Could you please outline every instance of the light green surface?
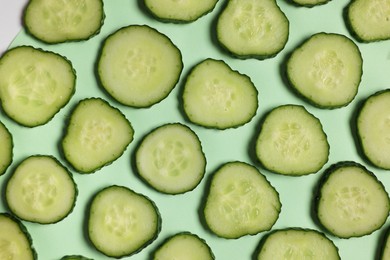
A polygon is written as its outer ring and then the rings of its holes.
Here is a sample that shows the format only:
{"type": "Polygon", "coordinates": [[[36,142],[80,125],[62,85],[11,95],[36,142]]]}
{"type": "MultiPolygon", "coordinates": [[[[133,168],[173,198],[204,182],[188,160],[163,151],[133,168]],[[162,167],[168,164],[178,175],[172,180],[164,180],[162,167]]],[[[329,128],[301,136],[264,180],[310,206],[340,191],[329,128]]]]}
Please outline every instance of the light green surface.
{"type": "MultiPolygon", "coordinates": [[[[342,160],[354,160],[365,165],[374,172],[390,192],[390,172],[377,169],[366,163],[357,152],[354,136],[355,132],[351,128],[356,110],[363,99],[378,90],[390,87],[390,41],[358,45],[363,54],[364,70],[359,92],[355,100],[346,107],[334,110],[324,110],[315,108],[295,96],[282,78],[280,68],[287,55],[300,43],[310,35],[321,31],[340,33],[350,37],[342,17],[343,9],[347,4],[348,0],[334,0],[325,5],[312,8],[299,8],[291,5],[284,1],[277,1],[290,20],[290,37],[285,49],[274,58],[261,61],[253,59],[239,60],[230,57],[215,44],[213,30],[215,19],[224,1],[220,0],[213,12],[190,24],[166,24],[153,20],[140,7],[137,0],[105,1],[106,18],[100,34],[85,42],[63,44],[51,46],[43,44],[20,32],[12,46],[27,44],[56,52],[65,56],[71,60],[77,72],[77,81],[76,92],[68,105],[64,108],[46,125],[30,129],[22,127],[13,122],[1,111],[0,118],[14,136],[14,163],[0,179],[0,189],[4,191],[4,183],[17,163],[31,154],[51,154],[63,161],[58,149],[58,145],[70,110],[80,99],[88,97],[103,97],[125,114],[134,127],[135,133],[134,140],[119,160],[91,175],[82,175],[72,170],[79,189],[79,194],[75,209],[65,220],[53,225],[41,225],[24,222],[32,237],[40,260],[55,260],[66,254],[81,254],[94,259],[106,259],[103,255],[94,250],[86,239],[84,222],[85,212],[93,194],[103,187],[114,184],[125,185],[138,192],[146,195],[155,201],[161,213],[162,221],[162,230],[157,240],[138,254],[128,258],[144,260],[169,236],[180,231],[190,231],[205,239],[212,249],[217,259],[232,260],[250,259],[264,233],[254,236],[249,236],[234,240],[221,239],[212,234],[200,223],[198,212],[205,187],[212,173],[223,163],[234,160],[240,160],[256,165],[279,192],[282,204],[282,211],[274,228],[297,227],[321,229],[313,222],[310,212],[314,187],[323,173],[323,168],[319,173],[297,178],[277,175],[263,170],[248,154],[248,150],[253,148],[253,138],[257,134],[260,121],[266,112],[275,106],[290,103],[304,105],[309,111],[320,119],[328,136],[330,145],[330,157],[325,167],[342,160]],[[186,123],[178,108],[180,91],[184,77],[190,68],[205,58],[223,59],[233,68],[250,76],[259,91],[259,107],[256,115],[251,122],[237,129],[230,129],[225,131],[206,129],[187,123],[198,134],[208,161],[205,177],[197,188],[189,193],[173,196],[161,194],[149,188],[136,176],[131,164],[134,149],[142,137],[152,129],[165,123],[176,122],[186,123]],[[179,83],[166,99],[148,109],[135,109],[121,106],[108,97],[98,85],[94,72],[98,50],[103,39],[116,30],[130,24],[148,24],[169,36],[183,53],[184,70],[179,83]]],[[[343,260],[374,259],[381,236],[389,224],[389,219],[384,228],[374,234],[360,238],[346,239],[331,238],[339,249],[343,260]]],[[[3,198],[0,202],[0,211],[6,211],[3,198]]]]}

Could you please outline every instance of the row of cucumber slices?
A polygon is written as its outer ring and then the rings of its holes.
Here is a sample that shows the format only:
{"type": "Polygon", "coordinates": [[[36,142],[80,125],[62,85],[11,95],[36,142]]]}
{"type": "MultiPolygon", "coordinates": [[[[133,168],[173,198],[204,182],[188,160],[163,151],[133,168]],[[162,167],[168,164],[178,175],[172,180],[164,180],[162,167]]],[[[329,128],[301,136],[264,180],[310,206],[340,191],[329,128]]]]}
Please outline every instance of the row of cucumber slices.
{"type": "MultiPolygon", "coordinates": [[[[120,29],[106,38],[98,57],[97,70],[99,79],[106,92],[118,102],[127,106],[140,108],[152,106],[167,97],[178,82],[183,68],[181,52],[168,37],[148,26],[131,25],[120,29]]],[[[27,231],[18,219],[46,224],[60,221],[73,211],[78,193],[77,186],[67,168],[52,156],[34,155],[25,159],[15,168],[5,187],[5,199],[10,210],[19,219],[8,214],[0,214],[0,230],[9,230],[6,236],[0,234],[1,241],[6,241],[0,255],[7,257],[15,253],[13,242],[17,240],[22,259],[35,259],[36,255],[27,231]]],[[[70,61],[58,54],[27,46],[21,46],[7,51],[0,60],[0,98],[4,112],[21,126],[34,127],[47,123],[71,98],[76,88],[76,73],[70,61]]],[[[203,210],[203,217],[210,231],[223,238],[232,239],[270,230],[276,222],[282,207],[277,191],[255,167],[243,162],[234,161],[223,165],[213,174],[203,210]]],[[[322,108],[338,108],[349,104],[356,95],[362,74],[362,58],[359,50],[352,40],[343,35],[319,33],[313,35],[293,51],[285,65],[287,77],[293,89],[312,104],[322,108]]],[[[328,233],[341,238],[358,237],[370,234],[384,225],[389,213],[389,197],[384,187],[374,174],[356,162],[340,162],[326,170],[313,200],[317,221],[328,233]]],[[[193,67],[185,81],[182,94],[182,105],[185,116],[192,123],[209,128],[224,129],[242,126],[252,120],[258,109],[258,90],[249,77],[233,69],[221,60],[206,59],[193,67]]],[[[330,147],[320,121],[302,106],[284,105],[274,109],[265,116],[254,147],[256,157],[266,169],[279,174],[299,176],[318,172],[327,162],[330,147]]],[[[152,200],[123,186],[109,186],[95,194],[88,210],[88,237],[97,250],[108,256],[121,257],[136,253],[156,239],[161,227],[159,210],[152,200]]],[[[117,109],[101,98],[89,98],[80,101],[72,111],[60,146],[65,158],[77,172],[93,173],[119,158],[133,140],[134,130],[129,120],[117,109]]],[[[193,190],[205,176],[206,160],[199,137],[187,125],[172,123],[157,128],[143,138],[135,153],[136,167],[141,178],[153,188],[163,193],[179,194],[193,190]]],[[[258,2],[243,0],[230,0],[219,15],[216,30],[218,41],[234,57],[245,58],[253,57],[261,59],[273,57],[283,49],[288,39],[288,20],[273,0],[258,2]],[[252,24],[260,24],[264,33],[261,40],[254,38],[252,24]]],[[[87,39],[98,33],[104,21],[103,2],[89,0],[84,2],[70,0],[68,8],[44,1],[30,1],[25,13],[26,29],[34,36],[48,44],[87,39]],[[65,24],[61,18],[72,15],[71,24],[65,24]],[[52,12],[62,15],[49,17],[52,12]]],[[[390,149],[387,138],[390,91],[386,90],[370,96],[359,112],[356,123],[361,147],[368,160],[377,167],[390,169],[390,158],[386,157],[390,149]]],[[[339,259],[337,248],[325,235],[317,231],[296,228],[270,232],[264,239],[256,254],[259,259],[273,259],[275,251],[284,256],[300,257],[311,255],[319,259],[339,259]]],[[[161,5],[161,1],[145,0],[144,5],[153,15],[162,21],[177,22],[191,22],[211,11],[217,0],[181,6],[174,0],[175,8],[161,5]],[[180,6],[184,9],[173,14],[180,6]]],[[[183,232],[172,237],[155,252],[154,259],[169,259],[171,254],[178,255],[193,252],[195,259],[214,259],[213,253],[204,240],[193,234],[183,232]]],[[[387,39],[390,35],[383,26],[377,31],[364,28],[356,19],[367,6],[366,0],[357,0],[347,8],[349,23],[359,40],[372,41],[387,39]]],[[[0,156],[0,174],[4,173],[12,162],[13,137],[4,125],[0,124],[0,156]]],[[[83,259],[83,256],[68,256],[63,259],[83,259]]]]}

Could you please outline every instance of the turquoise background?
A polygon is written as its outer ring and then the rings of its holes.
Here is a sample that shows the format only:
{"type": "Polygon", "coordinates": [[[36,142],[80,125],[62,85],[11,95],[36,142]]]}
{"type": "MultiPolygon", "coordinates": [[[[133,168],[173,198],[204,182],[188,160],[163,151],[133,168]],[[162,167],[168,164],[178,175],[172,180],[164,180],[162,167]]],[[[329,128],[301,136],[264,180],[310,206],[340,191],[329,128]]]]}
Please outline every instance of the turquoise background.
{"type": "MultiPolygon", "coordinates": [[[[12,165],[0,179],[0,189],[4,190],[5,182],[17,164],[28,156],[36,154],[49,154],[58,158],[67,166],[58,148],[69,112],[81,99],[89,97],[102,97],[121,110],[132,124],[135,130],[134,140],[122,156],[110,165],[93,174],[83,175],[70,168],[79,190],[76,206],[71,214],[59,223],[46,225],[24,222],[33,239],[33,244],[37,251],[39,259],[48,260],[58,259],[67,254],[80,254],[96,259],[107,259],[90,245],[85,233],[85,213],[92,196],[100,189],[113,184],[124,185],[151,198],[159,208],[162,219],[162,229],[156,241],[137,254],[127,259],[146,259],[169,236],[182,231],[190,231],[205,239],[218,259],[251,259],[261,239],[267,232],[232,240],[219,238],[208,231],[200,221],[199,212],[205,190],[212,174],[222,163],[238,160],[255,165],[279,192],[283,210],[273,229],[292,227],[312,228],[323,231],[313,220],[311,213],[313,191],[324,171],[330,165],[339,161],[352,160],[361,163],[374,172],[390,192],[390,173],[373,167],[362,159],[357,148],[354,127],[354,117],[361,102],[371,94],[390,86],[390,42],[358,43],[364,62],[362,81],[356,98],[346,107],[330,110],[316,108],[296,96],[287,85],[282,75],[281,69],[288,54],[304,40],[311,35],[318,32],[341,33],[354,40],[346,28],[342,13],[348,0],[334,0],[324,5],[311,8],[293,6],[286,0],[277,2],[290,21],[290,33],[288,42],[283,51],[273,58],[265,60],[248,59],[241,60],[228,56],[215,42],[214,26],[216,18],[225,1],[220,0],[212,12],[190,24],[169,24],[156,21],[147,14],[136,0],[105,0],[106,17],[100,33],[87,41],[54,45],[44,44],[34,39],[22,30],[10,46],[29,45],[58,53],[70,59],[77,73],[77,84],[75,94],[67,105],[48,124],[30,129],[20,126],[11,120],[0,110],[0,119],[12,133],[14,140],[14,160],[12,165]],[[182,52],[184,67],[179,83],[166,99],[150,108],[138,109],[122,106],[106,95],[99,86],[95,74],[95,64],[102,41],[110,34],[120,28],[132,24],[146,24],[167,35],[182,52]],[[281,176],[264,170],[249,154],[254,145],[253,139],[258,132],[260,122],[266,112],[275,107],[284,104],[300,104],[321,120],[330,144],[330,154],[328,163],[318,173],[300,177],[281,176]],[[222,59],[233,69],[250,76],[259,91],[259,107],[256,115],[250,123],[236,129],[220,130],[206,129],[187,122],[180,111],[180,91],[186,75],[194,65],[206,58],[222,59]],[[152,190],[137,177],[132,167],[133,152],[141,138],[156,126],[172,122],[184,122],[199,135],[207,160],[206,176],[195,190],[181,195],[165,195],[152,190]]],[[[381,230],[360,238],[340,239],[327,234],[339,249],[342,260],[375,259],[381,239],[389,226],[388,221],[381,230]]],[[[0,202],[0,212],[7,211],[3,198],[0,202]]]]}

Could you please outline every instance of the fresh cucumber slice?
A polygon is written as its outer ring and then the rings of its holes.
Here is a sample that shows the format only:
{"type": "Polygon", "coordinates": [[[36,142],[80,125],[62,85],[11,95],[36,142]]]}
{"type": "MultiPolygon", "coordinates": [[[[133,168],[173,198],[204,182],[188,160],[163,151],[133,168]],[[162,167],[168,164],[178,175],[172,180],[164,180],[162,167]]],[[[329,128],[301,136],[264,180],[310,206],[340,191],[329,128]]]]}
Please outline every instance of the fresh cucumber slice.
{"type": "Polygon", "coordinates": [[[390,258],[390,229],[388,228],[382,239],[379,249],[379,255],[378,259],[381,260],[389,260],[390,258]]]}
{"type": "Polygon", "coordinates": [[[290,0],[292,3],[298,6],[308,7],[309,8],[317,6],[323,5],[331,1],[332,0],[290,0]]]}
{"type": "Polygon", "coordinates": [[[93,259],[85,257],[81,255],[65,255],[67,256],[63,256],[60,260],[93,260],[93,259]]]}
{"type": "Polygon", "coordinates": [[[168,96],[178,81],[183,68],[182,56],[180,51],[167,36],[159,32],[155,29],[146,25],[132,25],[124,27],[107,37],[103,45],[101,53],[98,60],[98,75],[104,89],[115,99],[119,102],[125,105],[135,107],[149,107],[159,102],[168,96]]]}
{"type": "Polygon", "coordinates": [[[14,259],[33,260],[37,259],[37,254],[34,248],[32,243],[32,239],[28,231],[21,221],[20,221],[9,213],[0,213],[0,259],[14,259]]]}
{"type": "Polygon", "coordinates": [[[362,67],[363,63],[362,57],[358,46],[350,39],[344,35],[332,33],[318,33],[313,35],[301,45],[295,49],[288,59],[286,67],[287,77],[292,87],[305,99],[317,107],[330,109],[342,107],[348,105],[354,98],[357,94],[363,71],[362,67]]]}
{"type": "Polygon", "coordinates": [[[234,56],[241,58],[251,58],[264,59],[276,56],[285,46],[288,40],[289,34],[289,21],[275,0],[229,0],[217,20],[216,32],[218,41],[221,46],[234,56]]]}
{"type": "Polygon", "coordinates": [[[357,135],[364,154],[373,165],[385,169],[390,169],[390,146],[388,134],[390,130],[390,123],[389,119],[390,109],[390,88],[376,93],[367,98],[359,111],[357,119],[357,135]]]}
{"type": "Polygon", "coordinates": [[[184,111],[190,121],[194,123],[205,127],[221,129],[234,128],[238,127],[247,123],[255,116],[258,106],[258,92],[256,88],[249,77],[234,70],[223,61],[208,58],[195,66],[187,77],[182,95],[184,111]]]}
{"type": "Polygon", "coordinates": [[[13,139],[12,135],[4,124],[0,121],[0,172],[0,176],[5,173],[8,168],[11,164],[13,160],[13,139]]]}
{"type": "Polygon", "coordinates": [[[248,235],[254,235],[263,231],[270,230],[277,220],[281,209],[281,204],[278,192],[259,171],[255,167],[243,162],[236,161],[234,162],[229,162],[220,167],[213,176],[206,200],[205,206],[203,212],[206,223],[212,232],[218,236],[224,238],[233,239],[248,235]]]}
{"type": "Polygon", "coordinates": [[[362,42],[372,42],[386,40],[390,39],[390,21],[388,13],[389,11],[390,5],[389,1],[385,0],[355,0],[350,2],[346,8],[346,23],[352,33],[356,38],[358,40],[362,42]]]}
{"type": "Polygon", "coordinates": [[[198,235],[188,232],[180,232],[170,237],[154,252],[153,256],[153,260],[170,260],[174,259],[197,260],[211,260],[215,259],[212,251],[204,239],[200,238],[198,235]]]}
{"type": "Polygon", "coordinates": [[[155,18],[163,22],[184,23],[189,23],[194,21],[205,15],[213,10],[218,0],[205,0],[201,1],[185,0],[180,1],[174,0],[143,0],[146,8],[155,18]]]}
{"type": "Polygon", "coordinates": [[[104,188],[97,193],[93,198],[88,216],[88,237],[97,250],[107,256],[118,258],[134,254],[141,250],[157,238],[160,231],[160,225],[161,219],[157,208],[153,201],[141,194],[135,192],[126,187],[114,185],[104,188]]]}
{"type": "Polygon", "coordinates": [[[257,157],[264,167],[273,172],[286,175],[299,176],[314,173],[321,169],[328,160],[330,146],[327,140],[327,136],[323,130],[320,120],[306,110],[305,107],[298,105],[283,105],[273,109],[265,117],[256,141],[255,148],[257,157]]]}
{"type": "Polygon", "coordinates": [[[53,156],[41,155],[34,155],[23,160],[16,168],[6,185],[5,192],[5,196],[7,204],[12,213],[21,219],[32,222],[44,224],[49,224],[58,222],[68,216],[72,211],[75,205],[78,192],[76,184],[73,180],[71,173],[53,156]]]}
{"type": "Polygon", "coordinates": [[[316,198],[316,215],[318,220],[324,228],[332,234],[341,238],[359,237],[370,234],[383,226],[387,219],[389,214],[390,204],[389,196],[383,185],[372,172],[359,163],[346,161],[348,162],[340,162],[333,165],[328,168],[319,185],[319,189],[316,198]]]}
{"type": "Polygon", "coordinates": [[[257,256],[257,260],[271,260],[286,259],[299,260],[304,259],[327,260],[340,260],[338,249],[333,242],[322,233],[314,229],[294,228],[286,228],[275,230],[265,236],[262,240],[260,250],[257,256]]]}
{"type": "Polygon", "coordinates": [[[61,142],[63,151],[66,159],[76,170],[82,173],[92,173],[118,159],[124,152],[133,139],[134,131],[131,124],[118,108],[113,107],[106,101],[100,98],[88,98],[80,101],[72,113],[68,123],[66,133],[61,142]]]}
{"type": "Polygon", "coordinates": [[[0,58],[0,98],[4,112],[11,118],[18,123],[25,126],[32,127],[45,124],[64,106],[65,106],[73,95],[75,90],[76,78],[76,73],[72,66],[71,62],[64,57],[52,52],[46,51],[29,46],[20,46],[9,50],[0,58]]]}
{"type": "Polygon", "coordinates": [[[194,189],[202,179],[205,173],[206,159],[202,149],[201,142],[195,133],[188,127],[179,123],[173,123],[160,126],[148,134],[142,141],[136,152],[135,158],[137,171],[143,179],[154,188],[159,191],[170,194],[175,194],[184,193],[194,189]]]}
{"type": "Polygon", "coordinates": [[[100,29],[103,24],[105,17],[102,0],[76,0],[56,1],[30,0],[24,12],[24,24],[27,30],[31,35],[44,42],[52,44],[61,42],[86,40],[99,33],[100,29]]]}

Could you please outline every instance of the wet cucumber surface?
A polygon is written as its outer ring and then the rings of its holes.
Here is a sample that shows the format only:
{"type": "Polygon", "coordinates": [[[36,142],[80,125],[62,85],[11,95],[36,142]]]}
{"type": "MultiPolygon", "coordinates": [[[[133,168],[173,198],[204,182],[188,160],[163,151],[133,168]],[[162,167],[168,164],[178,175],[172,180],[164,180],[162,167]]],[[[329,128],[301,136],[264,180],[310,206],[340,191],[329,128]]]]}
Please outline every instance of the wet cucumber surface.
{"type": "MultiPolygon", "coordinates": [[[[188,231],[196,234],[207,242],[217,259],[251,259],[261,240],[268,232],[262,232],[253,236],[244,236],[238,239],[221,239],[210,232],[199,214],[200,209],[204,202],[204,195],[216,170],[224,163],[237,160],[246,162],[258,168],[279,193],[282,206],[281,212],[273,228],[300,227],[323,231],[311,215],[313,192],[326,168],[339,161],[352,160],[361,163],[373,172],[386,188],[390,191],[390,173],[386,170],[378,169],[364,159],[357,142],[355,121],[358,109],[366,98],[376,92],[390,87],[390,76],[384,70],[390,66],[388,42],[358,43],[345,25],[343,11],[349,0],[332,1],[312,8],[298,7],[284,1],[276,2],[289,20],[290,31],[288,40],[283,50],[274,57],[262,60],[254,59],[238,59],[223,50],[216,41],[215,22],[226,1],[219,0],[214,10],[192,23],[184,24],[174,24],[161,22],[151,17],[140,1],[117,0],[104,2],[105,20],[100,33],[86,41],[64,43],[53,45],[45,44],[35,39],[22,30],[10,46],[30,45],[65,56],[71,61],[77,74],[75,93],[67,104],[46,124],[32,128],[23,127],[16,123],[1,110],[0,120],[13,136],[13,163],[0,178],[0,187],[4,188],[16,164],[32,154],[49,154],[55,156],[70,169],[79,191],[75,207],[70,215],[54,225],[40,225],[24,221],[40,259],[58,259],[66,255],[80,255],[95,259],[106,259],[104,255],[95,250],[85,236],[85,214],[93,196],[98,190],[111,185],[123,185],[147,196],[156,203],[161,215],[161,231],[155,241],[133,256],[124,259],[147,259],[170,235],[183,231],[188,231]],[[169,37],[182,53],[183,70],[178,83],[169,95],[160,102],[148,108],[137,109],[122,105],[110,98],[100,85],[96,73],[96,61],[105,38],[119,29],[132,24],[147,24],[169,37]],[[317,32],[339,33],[355,41],[362,54],[363,62],[363,74],[357,95],[347,106],[331,110],[315,107],[294,93],[285,78],[285,63],[291,52],[310,36],[317,32]],[[329,161],[316,173],[299,177],[277,175],[265,169],[256,161],[254,154],[254,141],[265,115],[273,108],[285,104],[302,105],[320,120],[327,135],[330,148],[329,161]],[[187,122],[182,109],[182,86],[191,68],[206,58],[224,60],[231,68],[249,76],[259,92],[259,106],[256,114],[251,121],[237,128],[224,130],[210,129],[187,122]],[[199,136],[207,161],[205,176],[193,191],[173,196],[161,193],[151,188],[136,175],[134,164],[134,152],[141,139],[153,129],[164,124],[175,122],[186,124],[199,136]],[[131,123],[134,129],[134,140],[117,160],[92,174],[80,174],[67,164],[58,146],[71,112],[80,100],[92,97],[102,98],[121,111],[131,123]]],[[[338,246],[341,259],[374,259],[383,236],[389,225],[389,219],[381,229],[363,237],[347,239],[339,239],[324,233],[338,246]]],[[[3,198],[0,202],[0,212],[8,212],[3,198]]]]}

